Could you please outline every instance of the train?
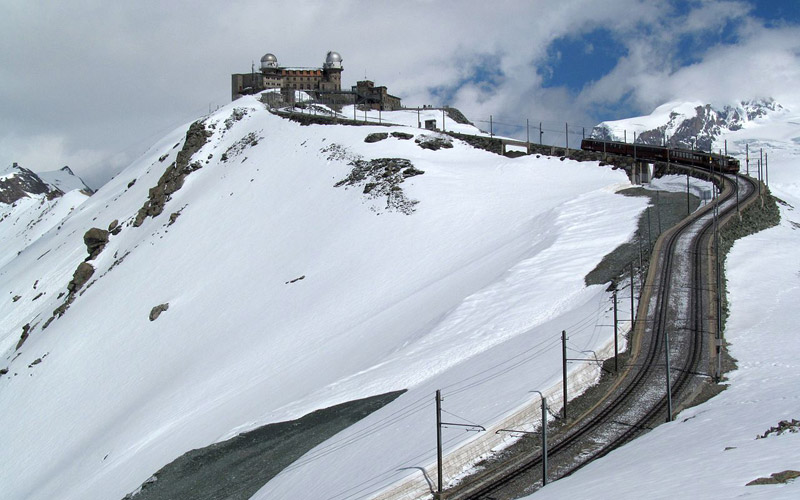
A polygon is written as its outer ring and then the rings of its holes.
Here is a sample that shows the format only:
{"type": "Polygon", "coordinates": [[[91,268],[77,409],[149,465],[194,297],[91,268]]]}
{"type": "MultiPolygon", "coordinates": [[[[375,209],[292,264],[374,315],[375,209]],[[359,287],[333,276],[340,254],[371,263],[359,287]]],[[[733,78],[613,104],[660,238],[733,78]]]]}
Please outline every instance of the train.
{"type": "Polygon", "coordinates": [[[739,172],[740,164],[738,160],[732,157],[695,150],[690,150],[642,144],[634,144],[623,142],[587,138],[582,140],[581,149],[589,151],[600,152],[618,155],[631,156],[641,160],[682,163],[728,174],[735,174],[739,172]]]}

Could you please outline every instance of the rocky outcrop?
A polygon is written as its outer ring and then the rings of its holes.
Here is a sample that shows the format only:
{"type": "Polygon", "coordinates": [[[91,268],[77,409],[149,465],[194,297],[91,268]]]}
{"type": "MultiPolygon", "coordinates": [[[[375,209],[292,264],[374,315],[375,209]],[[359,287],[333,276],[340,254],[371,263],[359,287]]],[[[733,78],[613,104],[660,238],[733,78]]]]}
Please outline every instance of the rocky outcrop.
{"type": "Polygon", "coordinates": [[[63,194],[46,183],[35,173],[14,163],[12,167],[0,179],[0,203],[10,204],[20,199],[32,195],[55,193],[58,195],[63,194]]]}
{"type": "MultiPolygon", "coordinates": [[[[672,111],[665,123],[649,130],[643,131],[636,136],[636,144],[662,145],[665,141],[669,147],[710,151],[716,138],[725,131],[735,131],[740,129],[748,122],[783,109],[783,107],[772,99],[741,101],[737,106],[725,106],[721,109],[715,108],[708,104],[695,107],[692,116],[672,111]]],[[[614,135],[608,125],[602,123],[593,129],[591,138],[619,141],[625,139],[614,135]]],[[[629,136],[628,140],[634,139],[629,136]]]]}
{"type": "Polygon", "coordinates": [[[159,180],[156,186],[149,190],[148,199],[137,213],[133,225],[138,228],[147,217],[155,217],[161,214],[167,201],[171,198],[172,194],[179,190],[183,185],[185,177],[192,172],[202,168],[202,164],[198,161],[190,163],[192,156],[205,145],[212,132],[207,131],[203,123],[199,121],[193,123],[187,132],[183,148],[177,153],[176,161],[169,166],[159,180]]]}
{"type": "Polygon", "coordinates": [[[414,141],[422,148],[432,150],[446,149],[453,148],[452,138],[442,135],[434,135],[424,134],[417,137],[414,141]]]}
{"type": "Polygon", "coordinates": [[[352,169],[348,177],[336,183],[334,187],[351,186],[363,186],[363,194],[372,199],[386,197],[386,209],[409,214],[414,212],[414,207],[419,201],[407,199],[400,185],[406,178],[424,174],[424,172],[414,167],[410,160],[399,158],[379,158],[367,161],[360,158],[351,160],[352,169]]]}
{"type": "Polygon", "coordinates": [[[25,342],[29,336],[31,327],[30,328],[30,324],[26,324],[23,326],[23,330],[20,339],[17,344],[15,348],[15,351],[20,349],[25,342]]]}
{"type": "Polygon", "coordinates": [[[87,262],[81,262],[78,266],[74,273],[72,278],[67,287],[69,294],[73,295],[83,287],[93,275],[95,270],[93,266],[87,262]]]}
{"type": "Polygon", "coordinates": [[[761,477],[747,483],[746,486],[761,485],[765,485],[784,484],[797,478],[800,477],[800,471],[792,470],[785,470],[785,471],[774,473],[769,477],[761,477]]]}
{"type": "Polygon", "coordinates": [[[445,111],[448,117],[455,122],[461,124],[473,125],[460,110],[452,107],[444,107],[445,111]]]}
{"type": "Polygon", "coordinates": [[[364,140],[364,142],[369,143],[373,143],[381,141],[386,139],[390,136],[388,135],[390,134],[383,132],[379,133],[372,133],[368,135],[367,136],[364,140]]]}
{"type": "Polygon", "coordinates": [[[149,315],[149,319],[151,322],[156,320],[162,312],[167,311],[169,307],[169,303],[164,303],[156,306],[152,308],[149,315]]]}
{"type": "Polygon", "coordinates": [[[83,238],[89,255],[85,260],[87,261],[95,259],[104,248],[109,240],[109,231],[98,228],[92,228],[85,233],[83,238]]]}

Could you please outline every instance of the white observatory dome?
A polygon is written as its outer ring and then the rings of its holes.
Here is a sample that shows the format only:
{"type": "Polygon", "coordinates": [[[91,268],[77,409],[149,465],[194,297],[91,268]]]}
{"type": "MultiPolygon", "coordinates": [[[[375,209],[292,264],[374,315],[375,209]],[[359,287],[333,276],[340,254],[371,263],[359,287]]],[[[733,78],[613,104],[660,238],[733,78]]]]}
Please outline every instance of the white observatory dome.
{"type": "Polygon", "coordinates": [[[277,59],[275,55],[270,53],[266,53],[261,59],[261,69],[274,68],[278,68],[278,63],[277,59]]]}
{"type": "Polygon", "coordinates": [[[323,66],[324,68],[328,68],[341,69],[343,60],[341,56],[338,52],[333,51],[329,51],[326,56],[326,60],[323,66]]]}

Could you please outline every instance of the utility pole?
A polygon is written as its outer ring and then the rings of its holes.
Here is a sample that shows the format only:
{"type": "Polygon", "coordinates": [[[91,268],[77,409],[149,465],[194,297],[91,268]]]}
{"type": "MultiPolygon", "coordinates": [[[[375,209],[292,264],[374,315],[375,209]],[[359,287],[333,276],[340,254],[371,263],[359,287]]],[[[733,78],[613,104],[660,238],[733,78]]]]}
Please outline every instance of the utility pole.
{"type": "Polygon", "coordinates": [[[582,127],[582,139],[585,139],[585,127],[582,127]]]}
{"type": "Polygon", "coordinates": [[[750,176],[749,175],[749,144],[746,144],[746,175],[750,176]]]}
{"type": "Polygon", "coordinates": [[[493,117],[494,116],[490,115],[490,137],[493,137],[493,117]]]}
{"type": "Polygon", "coordinates": [[[421,128],[420,108],[419,105],[417,109],[418,119],[418,128],[421,128]]]}
{"type": "Polygon", "coordinates": [[[721,381],[721,363],[722,341],[722,320],[721,316],[722,312],[721,301],[721,268],[719,242],[719,227],[718,223],[719,209],[719,202],[715,206],[715,252],[717,299],[716,303],[717,315],[717,332],[717,382],[721,381]]]}
{"type": "Polygon", "coordinates": [[[543,457],[542,466],[543,486],[547,484],[548,460],[547,433],[547,412],[548,410],[546,398],[542,394],[542,439],[543,457]]]}
{"type": "Polygon", "coordinates": [[[540,122],[539,125],[539,144],[541,147],[542,143],[542,138],[543,134],[542,127],[542,122],[540,122]]]}
{"type": "Polygon", "coordinates": [[[618,318],[617,295],[617,290],[615,286],[613,293],[613,305],[614,327],[614,358],[615,372],[619,371],[618,370],[618,353],[619,355],[618,346],[618,318]]]}
{"type": "Polygon", "coordinates": [[[691,212],[690,205],[690,183],[689,172],[687,168],[686,178],[687,186],[687,214],[688,216],[691,212]]]}
{"type": "Polygon", "coordinates": [[[766,186],[768,189],[769,185],[768,168],[768,153],[765,153],[765,174],[766,186]]]}
{"type": "Polygon", "coordinates": [[[622,142],[627,143],[627,130],[624,130],[624,141],[622,142]]]}
{"type": "Polygon", "coordinates": [[[530,152],[530,134],[529,123],[529,119],[526,119],[526,139],[528,151],[529,154],[530,152]]]}
{"type": "Polygon", "coordinates": [[[566,350],[567,352],[566,341],[567,339],[565,330],[562,330],[562,363],[563,397],[563,417],[566,422],[567,418],[567,357],[566,350]]]}
{"type": "Polygon", "coordinates": [[[444,132],[446,131],[445,124],[445,110],[443,107],[442,112],[443,117],[442,122],[442,131],[444,132]]]}
{"type": "Polygon", "coordinates": [[[443,489],[443,477],[442,454],[442,435],[441,431],[442,427],[441,420],[441,391],[437,389],[436,394],[436,410],[437,432],[437,493],[436,498],[441,500],[443,489]]]}
{"type": "Polygon", "coordinates": [[[565,123],[565,137],[566,151],[566,155],[570,154],[569,153],[568,136],[568,123],[565,123]]]}

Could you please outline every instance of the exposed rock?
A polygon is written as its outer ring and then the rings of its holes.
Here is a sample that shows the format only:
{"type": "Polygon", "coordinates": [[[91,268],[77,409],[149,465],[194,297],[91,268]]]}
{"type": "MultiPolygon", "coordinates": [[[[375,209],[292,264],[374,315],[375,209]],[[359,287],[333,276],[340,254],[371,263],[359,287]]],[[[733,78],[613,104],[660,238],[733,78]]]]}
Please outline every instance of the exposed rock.
{"type": "Polygon", "coordinates": [[[0,179],[0,203],[10,204],[21,198],[28,197],[31,195],[55,193],[60,196],[61,191],[53,188],[43,181],[38,175],[31,171],[14,163],[12,169],[7,173],[11,174],[0,179]]]}
{"type": "Polygon", "coordinates": [[[784,484],[797,478],[800,477],[800,471],[792,470],[787,470],[780,472],[771,474],[771,476],[758,478],[746,484],[746,486],[759,485],[784,484]]]}
{"type": "Polygon", "coordinates": [[[299,277],[286,282],[285,283],[285,284],[289,284],[297,282],[301,280],[305,279],[305,275],[303,275],[299,277]]]}
{"type": "Polygon", "coordinates": [[[225,120],[224,125],[227,131],[231,128],[235,122],[239,121],[243,118],[248,114],[248,110],[245,108],[235,108],[232,112],[230,117],[225,120]]]}
{"type": "Polygon", "coordinates": [[[16,295],[12,298],[12,302],[17,302],[21,297],[20,295],[16,295]]]}
{"type": "Polygon", "coordinates": [[[402,177],[407,178],[415,176],[424,174],[424,171],[422,171],[418,169],[413,166],[410,166],[402,171],[402,177]]]}
{"type": "Polygon", "coordinates": [[[414,207],[418,202],[414,200],[409,200],[399,185],[408,177],[419,175],[425,172],[415,168],[409,160],[400,158],[379,158],[367,161],[357,157],[349,162],[353,167],[348,177],[336,183],[334,187],[351,186],[363,186],[363,194],[372,199],[385,196],[387,201],[386,208],[408,214],[414,213],[414,207]]]}
{"type": "Polygon", "coordinates": [[[225,162],[240,155],[249,147],[256,146],[262,138],[254,132],[250,132],[242,138],[230,146],[220,157],[221,161],[225,162]]]}
{"type": "Polygon", "coordinates": [[[90,279],[94,272],[94,267],[90,264],[86,262],[81,262],[74,273],[73,278],[69,283],[67,287],[70,294],[74,294],[90,279]]]}
{"type": "Polygon", "coordinates": [[[452,139],[450,137],[439,135],[429,135],[425,134],[417,137],[415,141],[422,149],[437,150],[444,148],[447,149],[453,147],[452,139]]]}
{"type": "Polygon", "coordinates": [[[15,351],[20,349],[21,345],[22,346],[29,336],[30,332],[30,324],[25,324],[23,327],[23,331],[19,340],[15,348],[15,351]]]}
{"type": "Polygon", "coordinates": [[[402,140],[408,140],[413,138],[414,136],[413,134],[402,132],[393,132],[392,131],[391,136],[402,140]]]}
{"type": "Polygon", "coordinates": [[[136,183],[136,179],[132,179],[127,185],[128,188],[131,188],[136,183]]]}
{"type": "Polygon", "coordinates": [[[4,375],[8,373],[8,368],[2,368],[4,369],[0,369],[0,376],[4,375]]]}
{"type": "Polygon", "coordinates": [[[455,122],[461,124],[473,125],[465,116],[461,111],[456,108],[450,107],[444,107],[448,117],[455,122]]]}
{"type": "Polygon", "coordinates": [[[169,307],[169,303],[164,303],[156,306],[152,308],[149,315],[149,319],[151,322],[156,320],[162,312],[167,311],[169,307]]]}
{"type": "Polygon", "coordinates": [[[92,228],[86,232],[83,238],[89,254],[89,256],[86,260],[92,260],[98,256],[109,240],[109,231],[98,228],[92,228]]]}
{"type": "Polygon", "coordinates": [[[369,143],[373,143],[381,141],[388,138],[389,134],[384,132],[380,132],[382,133],[372,133],[367,136],[364,140],[364,142],[369,143]]]}
{"type": "Polygon", "coordinates": [[[800,422],[796,419],[792,419],[791,421],[785,420],[780,421],[778,425],[774,426],[769,429],[762,435],[757,436],[756,439],[762,439],[766,438],[771,435],[781,435],[785,433],[796,433],[800,432],[800,422]]]}
{"type": "Polygon", "coordinates": [[[113,235],[117,235],[121,232],[122,228],[119,224],[119,221],[116,219],[110,223],[108,227],[108,231],[113,235]]]}
{"type": "Polygon", "coordinates": [[[144,204],[137,214],[134,223],[134,227],[139,227],[147,216],[155,217],[161,214],[167,201],[171,198],[172,194],[179,190],[183,185],[185,177],[194,171],[203,167],[200,162],[190,162],[192,157],[207,141],[211,134],[200,121],[192,123],[187,132],[183,148],[177,154],[176,161],[169,166],[159,180],[156,186],[149,190],[148,200],[144,204]]]}
{"type": "Polygon", "coordinates": [[[32,362],[28,367],[31,368],[36,365],[40,364],[42,362],[42,358],[38,358],[32,362]]]}
{"type": "Polygon", "coordinates": [[[170,214],[169,221],[168,225],[172,225],[178,218],[181,214],[181,212],[179,211],[177,212],[172,212],[174,213],[170,214]]]}

